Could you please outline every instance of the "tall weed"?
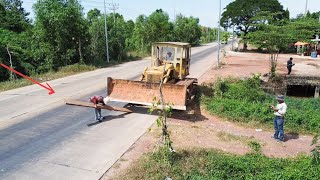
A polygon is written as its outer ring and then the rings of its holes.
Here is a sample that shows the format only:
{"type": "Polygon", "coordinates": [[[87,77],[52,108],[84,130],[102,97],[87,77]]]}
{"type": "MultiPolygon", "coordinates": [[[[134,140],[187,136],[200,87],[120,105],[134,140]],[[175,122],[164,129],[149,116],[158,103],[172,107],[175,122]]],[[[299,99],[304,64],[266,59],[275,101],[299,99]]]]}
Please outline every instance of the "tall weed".
{"type": "MultiPolygon", "coordinates": [[[[121,179],[164,179],[169,176],[172,179],[315,179],[315,180],[319,178],[320,170],[320,166],[314,165],[312,163],[312,159],[307,156],[299,156],[295,158],[289,158],[285,159],[279,158],[270,158],[258,153],[250,153],[243,156],[228,154],[216,150],[195,149],[191,150],[180,150],[175,156],[175,163],[170,166],[163,163],[159,162],[158,157],[150,154],[147,155],[128,170],[118,177],[121,179]]],[[[252,147],[258,151],[260,147],[257,143],[251,143],[252,147]]]]}
{"type": "MultiPolygon", "coordinates": [[[[203,102],[209,111],[220,116],[239,122],[246,122],[257,121],[266,124],[271,127],[273,122],[273,112],[269,107],[269,105],[277,103],[274,95],[266,94],[260,87],[260,80],[256,77],[245,80],[226,80],[218,79],[213,86],[214,96],[204,98],[203,102]]],[[[320,99],[302,99],[291,97],[286,97],[285,101],[288,107],[288,109],[285,118],[285,128],[295,131],[314,133],[320,132],[320,99]]]]}

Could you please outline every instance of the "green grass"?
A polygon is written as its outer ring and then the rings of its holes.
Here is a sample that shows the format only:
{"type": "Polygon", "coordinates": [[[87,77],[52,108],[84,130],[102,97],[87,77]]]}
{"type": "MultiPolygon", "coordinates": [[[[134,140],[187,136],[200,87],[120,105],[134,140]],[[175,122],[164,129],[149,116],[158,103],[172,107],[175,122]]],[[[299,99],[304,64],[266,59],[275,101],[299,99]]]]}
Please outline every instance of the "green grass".
{"type": "MultiPolygon", "coordinates": [[[[216,150],[196,149],[190,150],[182,150],[175,154],[174,159],[174,163],[171,164],[163,163],[160,152],[156,152],[155,154],[147,154],[130,168],[117,178],[122,179],[164,179],[168,177],[176,180],[181,179],[197,180],[204,179],[318,179],[320,172],[320,166],[313,165],[310,157],[304,155],[300,155],[295,158],[289,158],[285,159],[277,158],[269,158],[259,153],[251,153],[243,156],[230,154],[216,150]]],[[[251,144],[255,148],[259,149],[258,145],[254,143],[251,144]]]]}
{"type": "MultiPolygon", "coordinates": [[[[95,70],[97,68],[94,66],[89,65],[73,64],[75,65],[71,65],[60,68],[58,71],[54,72],[53,71],[42,74],[39,74],[31,75],[31,78],[39,82],[44,82],[72,75],[77,74],[83,72],[95,70]]],[[[8,90],[26,86],[34,84],[32,82],[25,79],[16,79],[18,80],[10,81],[0,82],[0,92],[8,90]]]]}
{"type": "Polygon", "coordinates": [[[248,142],[248,146],[254,151],[252,152],[259,153],[261,152],[261,144],[256,140],[252,140],[248,142]]]}
{"type": "MultiPolygon", "coordinates": [[[[272,104],[276,104],[275,96],[265,93],[260,87],[260,82],[258,77],[254,77],[246,80],[226,79],[227,80],[218,79],[215,84],[206,87],[202,87],[203,94],[200,100],[204,104],[208,111],[221,117],[226,118],[232,121],[248,124],[257,124],[272,128],[273,126],[273,112],[268,106],[272,104]]],[[[288,107],[288,109],[285,118],[285,130],[298,133],[299,132],[314,134],[320,132],[320,99],[286,97],[285,101],[288,107]]]]}

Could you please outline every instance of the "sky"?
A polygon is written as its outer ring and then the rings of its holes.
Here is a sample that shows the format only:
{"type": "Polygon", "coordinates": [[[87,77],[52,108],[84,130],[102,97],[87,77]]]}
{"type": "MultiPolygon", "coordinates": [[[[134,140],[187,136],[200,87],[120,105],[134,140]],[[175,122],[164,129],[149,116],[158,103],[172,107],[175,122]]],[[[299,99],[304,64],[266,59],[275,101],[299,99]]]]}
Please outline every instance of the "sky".
{"type": "MultiPolygon", "coordinates": [[[[168,13],[172,21],[174,19],[174,15],[180,13],[186,16],[191,16],[196,17],[200,19],[200,24],[204,26],[211,27],[215,27],[218,25],[219,7],[219,0],[112,0],[106,0],[106,3],[112,3],[116,4],[117,9],[116,11],[124,16],[126,20],[130,19],[135,20],[137,16],[141,14],[148,15],[157,9],[162,9],[168,13]]],[[[305,12],[306,2],[308,2],[307,9],[311,12],[316,12],[320,11],[320,0],[278,0],[284,7],[284,9],[289,9],[291,17],[296,17],[296,15],[305,12]]],[[[84,8],[84,13],[87,13],[91,9],[96,8],[104,12],[104,0],[79,0],[84,8]]],[[[23,6],[27,12],[30,12],[30,18],[34,18],[32,6],[37,0],[23,0],[23,6]]],[[[222,12],[225,7],[234,0],[222,0],[221,4],[222,12]]],[[[107,13],[114,11],[108,8],[112,7],[107,4],[107,13]]]]}

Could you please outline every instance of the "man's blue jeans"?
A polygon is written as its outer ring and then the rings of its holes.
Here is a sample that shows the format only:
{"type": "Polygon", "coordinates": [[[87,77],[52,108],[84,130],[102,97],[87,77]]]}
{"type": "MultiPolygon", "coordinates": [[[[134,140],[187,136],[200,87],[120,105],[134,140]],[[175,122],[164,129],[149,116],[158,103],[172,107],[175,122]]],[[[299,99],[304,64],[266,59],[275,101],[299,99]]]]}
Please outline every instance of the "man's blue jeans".
{"type": "Polygon", "coordinates": [[[100,117],[102,117],[101,114],[101,109],[99,108],[95,108],[95,114],[96,120],[99,120],[100,117]]]}
{"type": "Polygon", "coordinates": [[[283,141],[284,133],[283,124],[284,126],[284,117],[275,116],[274,121],[274,127],[275,131],[274,138],[276,139],[280,139],[278,140],[283,141]]]}

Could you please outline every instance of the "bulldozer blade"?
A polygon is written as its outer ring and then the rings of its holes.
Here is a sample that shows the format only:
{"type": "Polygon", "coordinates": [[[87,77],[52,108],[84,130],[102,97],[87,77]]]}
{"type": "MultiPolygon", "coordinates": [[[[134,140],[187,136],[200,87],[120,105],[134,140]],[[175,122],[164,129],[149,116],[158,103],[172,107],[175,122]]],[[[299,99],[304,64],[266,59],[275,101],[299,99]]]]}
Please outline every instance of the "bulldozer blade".
{"type": "MultiPolygon", "coordinates": [[[[151,83],[139,81],[124,80],[118,79],[113,79],[109,77],[107,79],[107,93],[111,101],[125,102],[128,103],[144,105],[151,106],[153,105],[155,99],[160,101],[160,93],[159,91],[160,83],[151,83]]],[[[175,84],[163,84],[162,91],[165,103],[174,109],[181,110],[186,110],[187,100],[187,89],[189,85],[193,83],[193,79],[185,83],[175,84]]]]}
{"type": "MultiPolygon", "coordinates": [[[[78,106],[87,107],[95,108],[94,104],[89,102],[78,101],[76,100],[66,99],[65,102],[67,105],[74,105],[78,106]]],[[[126,108],[110,106],[108,105],[101,105],[99,104],[98,103],[97,108],[104,109],[112,111],[118,111],[131,113],[132,111],[126,108]]]]}

